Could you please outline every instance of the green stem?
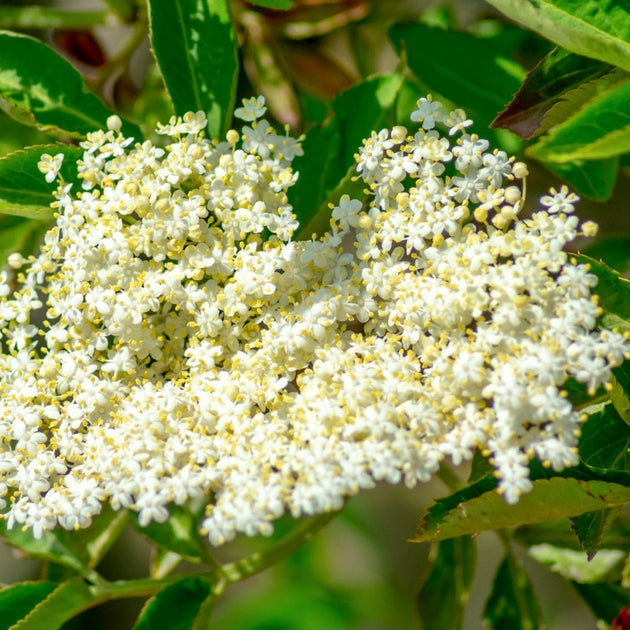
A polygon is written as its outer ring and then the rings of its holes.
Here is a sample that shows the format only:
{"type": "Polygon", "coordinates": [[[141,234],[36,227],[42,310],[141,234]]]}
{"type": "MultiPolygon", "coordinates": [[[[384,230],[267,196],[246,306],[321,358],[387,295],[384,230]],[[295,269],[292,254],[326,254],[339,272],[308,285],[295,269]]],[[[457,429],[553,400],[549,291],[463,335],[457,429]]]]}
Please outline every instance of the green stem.
{"type": "Polygon", "coordinates": [[[112,22],[112,15],[105,11],[66,11],[39,6],[28,6],[24,7],[0,7],[0,27],[9,29],[56,28],[81,29],[104,25],[112,22]]]}
{"type": "Polygon", "coordinates": [[[339,512],[327,512],[313,517],[300,523],[286,536],[271,548],[263,552],[253,554],[246,558],[222,566],[222,571],[226,579],[231,583],[240,581],[259,573],[289,556],[311,538],[331,520],[336,516],[339,512]]]}

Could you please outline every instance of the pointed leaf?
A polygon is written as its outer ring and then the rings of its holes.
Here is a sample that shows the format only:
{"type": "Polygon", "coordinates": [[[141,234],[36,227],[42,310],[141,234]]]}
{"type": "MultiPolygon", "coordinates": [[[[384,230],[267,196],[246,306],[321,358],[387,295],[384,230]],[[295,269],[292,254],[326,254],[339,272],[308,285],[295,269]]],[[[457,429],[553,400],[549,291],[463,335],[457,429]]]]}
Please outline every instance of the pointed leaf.
{"type": "Polygon", "coordinates": [[[204,602],[211,594],[211,587],[208,581],[198,578],[186,578],[166,587],[151,599],[144,608],[133,630],[155,630],[166,627],[170,630],[193,630],[196,618],[199,614],[204,602]]]}
{"type": "Polygon", "coordinates": [[[417,542],[433,542],[467,534],[473,534],[486,530],[499,529],[577,515],[622,504],[630,500],[630,487],[596,480],[584,481],[573,478],[554,477],[550,479],[538,479],[533,482],[533,489],[521,497],[517,504],[509,506],[496,491],[487,488],[490,480],[484,480],[435,503],[425,514],[421,520],[416,534],[410,541],[417,542]]]}
{"type": "Polygon", "coordinates": [[[619,156],[598,160],[576,160],[572,162],[561,163],[551,162],[543,162],[547,169],[567,182],[571,188],[581,195],[596,201],[607,201],[612,195],[617,179],[619,167],[619,156]]]}
{"type": "Polygon", "coordinates": [[[606,62],[630,71],[630,15],[624,2],[607,2],[603,8],[601,0],[488,0],[489,4],[500,10],[510,18],[533,30],[558,45],[572,52],[606,62]]]}
{"type": "Polygon", "coordinates": [[[583,550],[586,552],[588,562],[593,559],[601,547],[605,529],[617,513],[616,509],[609,508],[592,512],[588,512],[571,518],[572,529],[578,538],[583,550]]]}
{"type": "Polygon", "coordinates": [[[51,582],[37,581],[39,582],[23,582],[15,584],[0,590],[0,630],[7,630],[14,624],[26,616],[34,607],[48,596],[58,585],[51,582]]]}
{"type": "Polygon", "coordinates": [[[554,128],[536,144],[528,148],[527,153],[538,160],[562,163],[579,159],[590,160],[609,158],[630,151],[630,113],[627,109],[627,104],[630,100],[630,78],[626,78],[611,86],[585,104],[576,114],[554,128]]]}
{"type": "MultiPolygon", "coordinates": [[[[50,133],[80,137],[91,131],[106,127],[107,118],[114,113],[105,107],[97,97],[88,91],[79,72],[69,63],[42,42],[31,37],[6,31],[0,31],[0,107],[14,118],[24,124],[35,126],[50,133]]],[[[122,132],[139,140],[142,136],[137,126],[123,121],[122,132]]]]}
{"type": "Polygon", "coordinates": [[[11,630],[41,630],[45,628],[59,628],[67,621],[96,601],[98,597],[93,593],[88,585],[80,578],[74,578],[60,584],[25,617],[15,625],[11,626],[11,630]]]}
{"type": "Polygon", "coordinates": [[[510,553],[505,556],[497,571],[492,590],[484,611],[484,618],[492,630],[537,630],[542,627],[542,614],[535,594],[527,574],[515,557],[510,553]]]}
{"type": "Polygon", "coordinates": [[[410,68],[421,82],[466,110],[480,127],[487,127],[495,117],[502,110],[518,89],[525,73],[517,64],[505,57],[498,55],[494,44],[464,32],[447,31],[418,23],[414,24],[395,24],[390,30],[390,38],[399,55],[405,54],[410,68]],[[439,63],[436,63],[436,51],[439,51],[439,63]]]}
{"type": "Polygon", "coordinates": [[[430,573],[423,585],[418,598],[417,605],[420,616],[422,627],[429,629],[435,627],[456,630],[463,627],[464,610],[469,597],[475,570],[476,552],[475,542],[469,537],[459,537],[437,543],[433,548],[430,573]]]}
{"type": "Polygon", "coordinates": [[[581,583],[594,583],[610,579],[610,575],[617,574],[625,556],[624,552],[619,550],[603,550],[590,560],[583,552],[564,549],[547,544],[541,544],[528,549],[530,555],[538,562],[546,565],[553,571],[568,579],[581,583]]]}
{"type": "Polygon", "coordinates": [[[62,153],[64,157],[60,173],[66,182],[72,182],[77,180],[77,160],[82,157],[83,151],[78,147],[67,145],[50,144],[31,147],[15,152],[0,158],[0,213],[27,217],[36,219],[40,221],[52,221],[54,210],[49,206],[54,200],[53,193],[56,184],[46,182],[45,177],[39,170],[37,165],[44,153],[54,155],[62,153]]]}
{"type": "Polygon", "coordinates": [[[238,73],[236,35],[232,24],[228,0],[148,0],[152,47],[176,114],[181,115],[189,111],[204,111],[208,117],[208,131],[216,139],[226,131],[231,121],[238,73]]]}
{"type": "Polygon", "coordinates": [[[609,84],[612,66],[556,48],[539,62],[529,73],[513,99],[492,123],[492,127],[509,129],[523,138],[528,139],[543,132],[553,124],[566,118],[566,112],[574,113],[599,90],[602,83],[609,84]],[[560,118],[555,114],[555,110],[563,110],[560,118]]]}

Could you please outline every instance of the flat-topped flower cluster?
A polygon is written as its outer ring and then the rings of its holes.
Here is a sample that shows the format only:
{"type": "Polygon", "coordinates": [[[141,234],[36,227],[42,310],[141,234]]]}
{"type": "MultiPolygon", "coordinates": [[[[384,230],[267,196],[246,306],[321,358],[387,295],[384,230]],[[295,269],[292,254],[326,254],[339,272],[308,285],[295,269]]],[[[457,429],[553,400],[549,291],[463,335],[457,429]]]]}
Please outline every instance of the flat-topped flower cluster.
{"type": "Polygon", "coordinates": [[[556,470],[575,464],[581,419],[562,390],[569,377],[595,391],[630,350],[622,334],[595,328],[600,311],[591,291],[597,279],[562,250],[577,234],[594,232],[592,223],[579,228],[573,212],[576,197],[564,188],[541,199],[544,209],[525,220],[518,217],[524,200],[518,184],[527,168],[467,130],[471,123],[462,111],[448,112],[431,99],[420,99],[412,118],[421,125],[412,132],[400,126],[372,133],[356,154],[357,172],[367,186],[367,201],[343,196],[332,210],[331,229],[318,239],[291,240],[298,225],[286,193],[297,177],[290,163],[302,150],[298,141],[273,129],[264,119],[264,100],[247,100],[235,114],[250,124],[219,143],[204,138],[205,115],[190,113],[157,129],[166,139],[164,148],[122,137],[118,118],[111,117],[108,130],[89,134],[79,163],[80,183],[67,183],[58,175],[62,156],[44,156],[39,166],[49,181],[57,180],[56,219],[36,257],[12,256],[0,279],[0,496],[7,525],[31,527],[36,537],[49,528],[85,528],[104,505],[137,511],[140,524],[169,519],[169,505],[204,499],[208,502],[202,528],[212,544],[219,545],[239,534],[270,534],[273,522],[287,511],[296,517],[340,509],[346,497],[382,481],[412,485],[429,479],[447,457],[456,465],[480,449],[495,467],[500,490],[511,504],[530,489],[528,462],[535,456],[556,470]]]}

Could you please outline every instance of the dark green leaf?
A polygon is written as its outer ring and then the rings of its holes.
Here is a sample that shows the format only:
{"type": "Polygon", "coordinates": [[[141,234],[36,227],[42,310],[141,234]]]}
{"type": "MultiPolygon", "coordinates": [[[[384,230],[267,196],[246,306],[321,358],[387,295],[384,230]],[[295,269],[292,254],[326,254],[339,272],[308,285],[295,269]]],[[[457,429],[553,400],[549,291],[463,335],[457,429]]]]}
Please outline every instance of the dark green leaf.
{"type": "Polygon", "coordinates": [[[619,166],[619,156],[598,160],[579,160],[564,163],[544,162],[546,168],[566,181],[570,187],[580,194],[596,201],[605,201],[610,198],[616,183],[619,166]]]}
{"type": "MultiPolygon", "coordinates": [[[[107,118],[114,113],[107,109],[94,94],[88,92],[80,74],[74,67],[42,42],[31,37],[6,31],[0,31],[0,107],[14,118],[24,124],[35,126],[47,132],[80,137],[91,131],[106,127],[107,118]]],[[[139,140],[142,136],[137,126],[124,122],[122,132],[139,140]]]]}
{"type": "Polygon", "coordinates": [[[602,262],[583,255],[576,255],[577,260],[581,263],[588,264],[591,272],[598,277],[598,283],[595,291],[599,296],[601,305],[605,311],[602,317],[602,323],[609,328],[618,328],[624,331],[630,331],[630,280],[623,278],[615,271],[602,262]]]}
{"type": "Polygon", "coordinates": [[[330,213],[328,203],[337,201],[343,192],[362,197],[364,185],[361,181],[351,182],[354,174],[354,154],[360,148],[362,139],[369,137],[371,132],[393,122],[394,110],[402,81],[400,75],[394,74],[371,78],[341,94],[332,103],[334,116],[308,131],[303,142],[304,155],[295,159],[293,166],[300,174],[298,181],[289,191],[289,200],[293,207],[301,226],[299,233],[299,238],[310,238],[313,233],[320,233],[328,228],[330,213]]]}
{"type": "Polygon", "coordinates": [[[507,58],[499,55],[492,43],[463,32],[446,31],[421,24],[395,24],[390,30],[390,37],[399,55],[405,54],[410,68],[421,82],[466,110],[480,127],[488,127],[498,112],[502,111],[519,87],[525,72],[516,64],[507,58]],[[436,63],[436,51],[439,51],[439,63],[436,63]]]}
{"type": "Polygon", "coordinates": [[[291,8],[296,0],[249,0],[250,3],[256,5],[268,8],[286,10],[291,8]]]}
{"type": "Polygon", "coordinates": [[[238,73],[238,63],[236,37],[227,0],[149,0],[149,17],[153,50],[177,115],[182,115],[189,111],[204,111],[208,117],[208,129],[211,136],[218,138],[227,130],[231,121],[238,73]]]}
{"type": "Polygon", "coordinates": [[[0,630],[7,630],[13,625],[26,616],[32,609],[49,595],[57,587],[56,583],[40,581],[38,582],[26,582],[18,583],[0,590],[0,630]]]}
{"type": "Polygon", "coordinates": [[[47,153],[53,156],[60,153],[64,154],[64,159],[60,173],[66,182],[77,182],[77,160],[82,157],[83,151],[78,147],[67,145],[51,144],[25,148],[0,158],[0,213],[27,217],[36,219],[40,221],[52,221],[54,211],[50,206],[54,200],[53,193],[56,184],[46,182],[45,177],[39,170],[37,166],[43,154],[47,153]]]}
{"type": "Polygon", "coordinates": [[[160,630],[164,628],[171,630],[193,630],[196,619],[204,602],[211,595],[211,588],[208,582],[200,578],[186,578],[166,587],[151,599],[144,608],[133,630],[160,630]]]}
{"type": "Polygon", "coordinates": [[[586,553],[589,561],[594,558],[601,546],[605,529],[617,513],[615,509],[609,508],[592,512],[588,512],[571,518],[572,528],[578,539],[582,548],[586,553]]]}
{"type": "Polygon", "coordinates": [[[563,163],[576,160],[590,160],[610,158],[630,151],[630,114],[627,110],[627,104],[630,100],[630,79],[627,74],[622,80],[610,86],[585,104],[581,108],[575,115],[556,126],[536,144],[528,148],[527,153],[541,161],[563,163]]]}
{"type": "Polygon", "coordinates": [[[435,503],[425,514],[421,520],[416,534],[411,540],[415,542],[433,542],[467,534],[473,534],[486,530],[500,529],[576,515],[622,504],[630,500],[630,487],[596,480],[586,481],[571,478],[553,477],[549,479],[538,479],[533,482],[533,489],[522,496],[517,504],[509,505],[492,487],[492,479],[487,478],[435,503]]]}
{"type": "Polygon", "coordinates": [[[602,80],[608,81],[607,77],[613,68],[611,65],[570,53],[568,51],[556,48],[550,53],[530,72],[512,100],[503,112],[493,121],[492,126],[507,129],[526,139],[536,136],[546,130],[556,118],[551,112],[557,108],[574,113],[584,103],[592,97],[602,80]]]}
{"type": "Polygon", "coordinates": [[[469,484],[477,482],[486,477],[493,474],[494,469],[487,458],[483,456],[480,450],[476,448],[471,465],[471,469],[468,481],[469,484]]]}
{"type": "Polygon", "coordinates": [[[11,630],[32,630],[55,629],[59,627],[98,599],[97,595],[93,594],[88,585],[79,578],[74,578],[60,584],[24,618],[13,626],[11,630]]]}
{"type": "Polygon", "coordinates": [[[143,527],[137,524],[137,517],[132,520],[139,532],[165,548],[189,559],[200,559],[203,554],[203,544],[198,534],[199,526],[199,519],[194,511],[186,507],[171,505],[169,509],[170,515],[168,520],[163,523],[152,522],[148,525],[143,527]]]}
{"type": "Polygon", "coordinates": [[[618,271],[623,273],[630,269],[630,236],[624,235],[604,235],[595,240],[584,248],[582,250],[586,255],[597,260],[602,260],[605,264],[618,271]]]}
{"type": "Polygon", "coordinates": [[[600,411],[592,415],[582,427],[582,433],[579,444],[580,458],[585,465],[591,468],[601,470],[610,470],[626,472],[630,471],[630,427],[620,417],[613,405],[608,404],[600,411]]]}
{"type": "Polygon", "coordinates": [[[514,556],[509,552],[498,568],[491,593],[484,610],[484,619],[493,630],[537,630],[542,627],[542,616],[539,604],[527,574],[514,556]]]}
{"type": "Polygon", "coordinates": [[[422,587],[417,602],[418,609],[423,628],[447,628],[451,630],[456,630],[462,627],[465,607],[468,600],[474,575],[476,556],[475,542],[469,537],[459,537],[437,543],[433,548],[430,573],[422,587]]]}
{"type": "Polygon", "coordinates": [[[630,591],[624,589],[620,586],[616,584],[606,584],[602,583],[594,584],[583,584],[576,582],[571,582],[572,585],[593,612],[597,618],[609,623],[614,619],[622,608],[630,605],[630,591]]]}
{"type": "Polygon", "coordinates": [[[621,365],[613,370],[613,377],[610,384],[611,388],[610,397],[615,409],[623,421],[630,426],[630,361],[626,361],[621,365]]]}
{"type": "Polygon", "coordinates": [[[603,6],[601,0],[488,0],[488,2],[514,20],[531,29],[558,45],[572,52],[606,62],[630,71],[630,15],[625,2],[608,2],[603,6]]]}

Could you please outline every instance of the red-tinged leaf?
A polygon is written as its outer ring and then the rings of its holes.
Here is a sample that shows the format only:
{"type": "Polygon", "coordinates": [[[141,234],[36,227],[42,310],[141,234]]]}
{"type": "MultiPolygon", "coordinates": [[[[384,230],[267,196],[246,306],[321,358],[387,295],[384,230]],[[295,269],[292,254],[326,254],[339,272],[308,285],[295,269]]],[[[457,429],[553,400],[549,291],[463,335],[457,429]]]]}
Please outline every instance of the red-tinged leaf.
{"type": "Polygon", "coordinates": [[[551,111],[555,108],[575,111],[595,93],[601,83],[610,81],[610,76],[613,66],[556,48],[539,62],[537,66],[528,73],[525,80],[512,100],[492,123],[491,127],[508,129],[525,139],[531,138],[541,133],[550,126],[549,120],[551,111]]]}

